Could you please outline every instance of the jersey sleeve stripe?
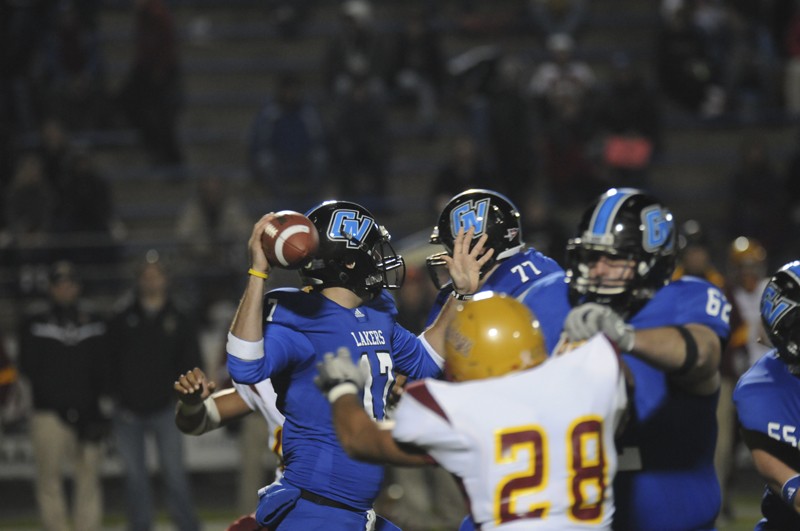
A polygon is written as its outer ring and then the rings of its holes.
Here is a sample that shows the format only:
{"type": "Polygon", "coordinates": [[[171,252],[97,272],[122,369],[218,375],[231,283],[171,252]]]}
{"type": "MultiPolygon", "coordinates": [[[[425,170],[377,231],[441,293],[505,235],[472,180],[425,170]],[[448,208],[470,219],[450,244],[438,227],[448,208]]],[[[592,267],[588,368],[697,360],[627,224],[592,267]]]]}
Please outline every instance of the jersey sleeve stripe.
{"type": "Polygon", "coordinates": [[[450,422],[447,415],[432,395],[427,387],[426,382],[422,380],[409,385],[405,392],[413,398],[449,423],[450,422]]]}

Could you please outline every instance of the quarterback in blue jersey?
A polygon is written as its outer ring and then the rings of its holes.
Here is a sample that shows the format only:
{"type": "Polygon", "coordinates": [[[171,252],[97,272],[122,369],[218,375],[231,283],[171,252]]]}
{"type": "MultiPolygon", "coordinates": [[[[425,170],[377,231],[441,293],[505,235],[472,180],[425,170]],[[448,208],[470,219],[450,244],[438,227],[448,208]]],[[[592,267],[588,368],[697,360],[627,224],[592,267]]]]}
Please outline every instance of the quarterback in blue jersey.
{"type": "Polygon", "coordinates": [[[557,262],[533,248],[527,248],[523,240],[521,220],[518,208],[504,195],[488,189],[470,189],[454,196],[443,209],[430,238],[430,243],[444,245],[445,251],[429,256],[426,261],[433,282],[440,291],[430,313],[429,323],[437,316],[453,288],[446,274],[444,256],[452,256],[455,238],[459,232],[474,228],[473,237],[474,241],[486,234],[486,246],[494,250],[493,258],[486,262],[481,270],[482,283],[481,290],[507,294],[518,298],[538,280],[551,273],[563,271],[557,262]]]}
{"type": "MultiPolygon", "coordinates": [[[[306,214],[318,230],[320,245],[313,259],[301,269],[301,275],[310,286],[310,290],[276,289],[264,295],[264,279],[270,268],[259,239],[268,221],[265,217],[255,224],[249,243],[251,274],[228,337],[228,369],[234,381],[249,385],[270,378],[277,394],[279,411],[285,416],[283,436],[284,478],[262,491],[255,518],[272,530],[291,529],[315,530],[390,529],[395,527],[376,518],[372,506],[382,484],[383,467],[351,460],[338,443],[331,419],[330,406],[314,385],[317,363],[326,352],[347,346],[356,362],[368,376],[362,399],[365,410],[376,420],[384,419],[385,402],[396,372],[415,379],[441,374],[445,327],[453,305],[446,306],[440,319],[419,338],[395,323],[395,302],[386,290],[401,287],[405,266],[389,242],[389,234],[363,206],[345,201],[326,201],[306,214]]],[[[492,250],[482,253],[482,240],[471,250],[462,243],[471,237],[472,231],[457,236],[455,257],[446,260],[459,293],[471,293],[477,289],[479,268],[492,257],[492,250]]]]}
{"type": "Polygon", "coordinates": [[[756,469],[767,484],[762,501],[761,508],[764,518],[756,525],[755,530],[795,531],[800,528],[800,496],[796,495],[800,487],[800,455],[797,450],[800,433],[800,260],[785,265],[776,272],[763,291],[760,308],[763,325],[775,348],[767,353],[742,376],[736,386],[733,397],[744,440],[751,452],[756,469]]]}
{"type": "Polygon", "coordinates": [[[676,225],[669,210],[653,197],[638,189],[612,189],[601,195],[583,215],[577,236],[568,242],[566,273],[555,273],[541,280],[526,294],[524,301],[540,319],[549,352],[558,352],[561,340],[585,340],[600,330],[619,345],[634,380],[633,402],[630,418],[618,444],[619,468],[614,483],[616,510],[613,528],[618,531],[696,531],[712,529],[720,506],[720,492],[713,461],[716,436],[716,409],[719,385],[719,363],[722,346],[729,333],[728,316],[731,307],[720,290],[709,282],[689,276],[670,282],[675,262],[676,225]]]}

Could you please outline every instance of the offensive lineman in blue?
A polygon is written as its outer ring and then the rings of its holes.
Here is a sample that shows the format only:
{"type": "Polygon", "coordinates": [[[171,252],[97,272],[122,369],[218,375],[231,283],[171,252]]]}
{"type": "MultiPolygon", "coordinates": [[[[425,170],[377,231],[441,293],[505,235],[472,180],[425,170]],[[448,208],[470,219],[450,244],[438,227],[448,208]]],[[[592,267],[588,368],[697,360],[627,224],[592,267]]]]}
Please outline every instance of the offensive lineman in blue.
{"type": "Polygon", "coordinates": [[[549,352],[558,351],[561,339],[582,340],[601,330],[618,345],[634,379],[633,410],[618,445],[619,469],[613,485],[616,507],[613,529],[620,531],[699,531],[712,529],[720,506],[720,491],[713,464],[716,435],[716,408],[719,386],[718,368],[722,346],[729,333],[728,316],[731,307],[719,289],[706,281],[691,276],[669,282],[675,261],[675,224],[671,212],[651,196],[634,188],[609,189],[583,215],[577,236],[568,242],[566,274],[555,273],[537,283],[523,299],[540,319],[549,352]]]}
{"type": "MultiPolygon", "coordinates": [[[[369,376],[363,398],[364,408],[375,420],[383,420],[386,397],[393,383],[393,370],[414,379],[441,375],[442,358],[436,352],[444,352],[444,332],[452,304],[446,306],[440,319],[419,338],[395,323],[395,303],[386,290],[400,287],[404,274],[404,264],[389,243],[389,234],[363,206],[344,201],[327,201],[306,213],[319,232],[320,246],[313,260],[300,271],[311,290],[280,289],[264,294],[264,279],[270,268],[260,242],[267,216],[255,224],[249,243],[252,273],[228,335],[228,370],[235,381],[247,384],[271,378],[278,397],[278,407],[285,416],[283,436],[284,479],[262,490],[255,518],[272,530],[310,530],[397,529],[375,515],[372,506],[381,486],[383,467],[351,460],[339,445],[331,420],[330,406],[313,383],[317,364],[325,353],[343,346],[350,348],[355,360],[369,376]]],[[[454,257],[447,259],[450,274],[460,293],[475,292],[478,270],[492,255],[492,251],[482,252],[483,237],[472,250],[462,243],[471,238],[471,230],[456,237],[454,257]]]]}
{"type": "Polygon", "coordinates": [[[756,526],[755,530],[795,531],[800,529],[800,497],[796,494],[800,486],[800,455],[797,450],[800,432],[800,358],[800,261],[793,261],[780,268],[770,280],[763,292],[760,307],[763,326],[775,348],[767,353],[742,376],[736,386],[733,397],[744,440],[751,452],[756,469],[767,484],[762,499],[761,510],[764,517],[756,526]]]}
{"type": "MultiPolygon", "coordinates": [[[[452,256],[457,235],[472,229],[472,242],[486,235],[485,246],[493,250],[493,256],[480,269],[480,285],[479,292],[492,291],[520,298],[538,281],[550,274],[564,271],[556,261],[531,247],[527,247],[523,240],[521,216],[519,210],[509,198],[498,192],[487,189],[469,189],[452,197],[444,207],[430,237],[430,243],[442,245],[446,250],[427,257],[426,263],[431,279],[439,292],[428,315],[428,325],[434,321],[449,298],[453,296],[460,300],[471,298],[475,294],[460,295],[454,291],[446,269],[447,263],[444,257],[452,256]]],[[[461,523],[460,531],[474,531],[474,525],[468,514],[461,523]]]]}
{"type": "Polygon", "coordinates": [[[556,261],[533,248],[527,248],[523,240],[519,209],[504,195],[488,189],[469,189],[452,197],[442,210],[437,224],[430,238],[430,243],[443,245],[446,250],[428,257],[426,263],[433,282],[440,291],[430,313],[429,322],[433,321],[452,292],[452,286],[442,270],[446,264],[442,257],[452,255],[455,239],[458,233],[473,228],[473,240],[487,234],[486,246],[494,250],[493,258],[486,262],[481,270],[482,283],[480,291],[492,291],[519,297],[538,280],[551,273],[563,271],[556,261]]]}

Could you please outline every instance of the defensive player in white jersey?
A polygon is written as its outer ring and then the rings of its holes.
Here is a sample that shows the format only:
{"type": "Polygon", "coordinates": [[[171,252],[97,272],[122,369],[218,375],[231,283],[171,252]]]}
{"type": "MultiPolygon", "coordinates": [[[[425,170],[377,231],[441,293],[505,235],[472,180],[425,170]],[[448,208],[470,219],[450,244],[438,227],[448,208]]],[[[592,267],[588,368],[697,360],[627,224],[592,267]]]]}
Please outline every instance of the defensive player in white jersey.
{"type": "Polygon", "coordinates": [[[346,347],[319,362],[316,382],[332,404],[333,420],[342,446],[352,456],[361,460],[411,466],[437,463],[461,481],[473,520],[481,530],[567,530],[610,529],[614,509],[612,483],[616,468],[615,432],[627,404],[625,379],[617,350],[604,335],[596,336],[560,356],[547,358],[538,322],[527,307],[512,297],[494,292],[484,292],[460,306],[446,333],[445,381],[426,379],[410,385],[400,400],[393,422],[375,423],[367,416],[357,396],[365,377],[352,362],[346,347]]]}
{"type": "MultiPolygon", "coordinates": [[[[191,435],[199,435],[231,423],[253,412],[259,412],[267,423],[269,436],[268,442],[269,448],[282,460],[281,439],[284,417],[276,407],[277,396],[271,381],[267,379],[252,385],[246,385],[233,382],[233,386],[216,391],[216,383],[208,378],[201,369],[195,368],[179,376],[174,385],[174,389],[179,398],[175,421],[177,427],[184,433],[191,435]]],[[[246,531],[267,530],[255,520],[254,514],[241,517],[228,527],[226,531],[246,531]]],[[[277,472],[278,478],[283,474],[279,468],[277,472]]]]}

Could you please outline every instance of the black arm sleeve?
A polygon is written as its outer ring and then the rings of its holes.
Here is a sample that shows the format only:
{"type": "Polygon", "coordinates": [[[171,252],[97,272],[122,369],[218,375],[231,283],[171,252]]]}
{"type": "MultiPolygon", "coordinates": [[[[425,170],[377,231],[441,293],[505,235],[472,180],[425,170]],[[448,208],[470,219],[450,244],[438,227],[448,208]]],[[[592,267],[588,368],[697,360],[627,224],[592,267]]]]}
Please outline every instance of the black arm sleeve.
{"type": "Polygon", "coordinates": [[[786,443],[774,439],[761,432],[743,429],[741,430],[744,442],[750,450],[759,449],[764,451],[775,457],[787,465],[795,470],[800,471],[800,454],[797,449],[786,443]]]}

